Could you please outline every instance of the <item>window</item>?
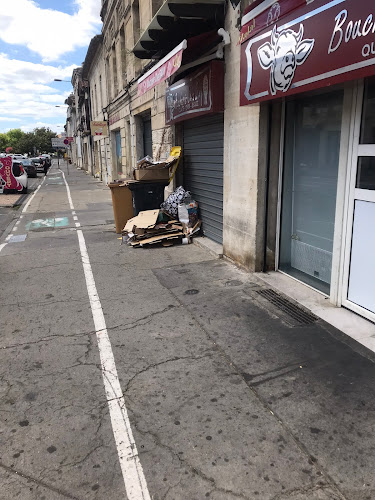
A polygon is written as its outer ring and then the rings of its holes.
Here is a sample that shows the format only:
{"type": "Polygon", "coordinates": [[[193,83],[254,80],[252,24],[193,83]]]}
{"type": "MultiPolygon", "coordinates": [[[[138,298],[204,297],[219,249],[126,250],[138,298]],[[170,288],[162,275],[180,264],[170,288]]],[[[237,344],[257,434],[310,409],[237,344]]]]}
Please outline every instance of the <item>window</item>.
{"type": "Polygon", "coordinates": [[[96,113],[95,114],[94,98],[94,93],[92,90],[91,95],[91,99],[92,113],[94,117],[96,113]]]}
{"type": "Polygon", "coordinates": [[[118,87],[118,82],[117,67],[116,48],[115,44],[113,44],[112,47],[112,70],[113,90],[113,98],[114,96],[115,98],[118,93],[119,88],[118,87]]]}
{"type": "Polygon", "coordinates": [[[102,111],[103,105],[103,100],[102,83],[102,77],[100,74],[99,79],[99,91],[100,107],[100,111],[102,111]]]}
{"type": "Polygon", "coordinates": [[[120,44],[121,58],[120,62],[121,72],[121,79],[122,87],[126,87],[125,86],[127,82],[126,56],[125,37],[125,28],[123,25],[120,31],[120,44]]]}
{"type": "Polygon", "coordinates": [[[99,112],[98,103],[97,91],[97,88],[96,83],[94,87],[95,91],[94,92],[95,102],[96,116],[99,112]]]}

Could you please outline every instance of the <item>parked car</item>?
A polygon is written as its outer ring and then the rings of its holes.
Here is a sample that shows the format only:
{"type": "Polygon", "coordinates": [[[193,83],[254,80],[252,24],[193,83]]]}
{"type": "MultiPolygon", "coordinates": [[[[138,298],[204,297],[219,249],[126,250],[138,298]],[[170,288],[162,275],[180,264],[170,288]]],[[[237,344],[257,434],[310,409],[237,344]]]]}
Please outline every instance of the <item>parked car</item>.
{"type": "MultiPolygon", "coordinates": [[[[22,188],[22,193],[27,193],[28,181],[28,177],[26,171],[23,167],[20,161],[13,161],[12,166],[12,174],[15,179],[21,184],[22,188]]],[[[14,189],[9,189],[5,187],[4,188],[4,194],[5,194],[17,191],[14,189]]]]}
{"type": "Polygon", "coordinates": [[[36,158],[32,158],[31,160],[32,162],[36,167],[37,172],[44,172],[43,163],[43,159],[38,157],[36,158]]]}
{"type": "Polygon", "coordinates": [[[35,163],[33,163],[30,159],[26,158],[24,160],[23,158],[20,162],[26,171],[29,178],[30,177],[37,177],[37,169],[35,163]]]}

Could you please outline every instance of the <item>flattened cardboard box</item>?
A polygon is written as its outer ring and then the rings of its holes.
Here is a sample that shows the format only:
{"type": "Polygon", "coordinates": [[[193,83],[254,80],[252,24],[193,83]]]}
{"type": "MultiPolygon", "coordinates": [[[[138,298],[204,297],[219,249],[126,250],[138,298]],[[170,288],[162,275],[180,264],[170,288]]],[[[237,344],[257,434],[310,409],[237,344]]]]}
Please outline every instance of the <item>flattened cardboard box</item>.
{"type": "Polygon", "coordinates": [[[153,180],[169,180],[169,169],[167,168],[163,168],[157,169],[153,168],[147,169],[149,168],[145,168],[143,169],[136,169],[135,172],[135,176],[136,180],[140,181],[153,180]]]}
{"type": "Polygon", "coordinates": [[[128,220],[123,230],[128,232],[132,231],[134,226],[141,229],[147,229],[147,228],[155,225],[157,221],[159,213],[159,209],[155,210],[151,210],[145,211],[140,212],[137,216],[133,218],[128,220]]]}

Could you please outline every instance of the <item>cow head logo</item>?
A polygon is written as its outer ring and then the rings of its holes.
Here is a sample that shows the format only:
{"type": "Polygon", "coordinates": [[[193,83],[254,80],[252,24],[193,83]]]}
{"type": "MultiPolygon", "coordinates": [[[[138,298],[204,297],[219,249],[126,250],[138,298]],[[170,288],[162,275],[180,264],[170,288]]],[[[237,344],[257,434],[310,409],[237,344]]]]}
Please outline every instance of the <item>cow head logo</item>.
{"type": "Polygon", "coordinates": [[[271,39],[271,43],[268,42],[259,47],[257,52],[260,65],[265,70],[270,69],[270,89],[273,96],[278,91],[286,92],[290,88],[297,66],[302,65],[306,60],[313,48],[315,40],[311,39],[302,40],[304,28],[301,23],[298,33],[290,29],[286,29],[277,34],[275,25],[272,31],[271,39]]]}

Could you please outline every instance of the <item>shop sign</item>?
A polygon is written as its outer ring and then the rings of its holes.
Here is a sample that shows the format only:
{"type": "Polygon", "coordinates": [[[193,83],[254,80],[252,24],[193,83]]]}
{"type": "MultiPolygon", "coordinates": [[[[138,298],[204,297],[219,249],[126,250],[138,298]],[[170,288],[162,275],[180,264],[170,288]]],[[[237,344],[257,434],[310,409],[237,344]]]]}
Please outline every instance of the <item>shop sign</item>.
{"type": "Polygon", "coordinates": [[[6,189],[13,189],[18,191],[22,191],[23,187],[16,178],[13,173],[13,162],[12,157],[9,156],[0,158],[0,176],[5,185],[6,189]]]}
{"type": "MultiPolygon", "coordinates": [[[[241,45],[241,61],[240,104],[244,105],[294,94],[368,76],[375,74],[375,5],[365,0],[315,0],[292,11],[281,19],[272,22],[264,29],[254,35],[250,35],[241,45]]],[[[257,27],[257,16],[251,20],[257,27]]]]}
{"type": "Polygon", "coordinates": [[[166,89],[166,102],[165,106],[166,120],[166,124],[176,123],[184,120],[204,115],[223,111],[224,107],[224,77],[223,62],[217,60],[211,62],[188,76],[188,77],[179,80],[173,85],[166,89]]]}
{"type": "Polygon", "coordinates": [[[186,39],[180,44],[149,71],[138,80],[138,96],[140,96],[171,76],[180,68],[182,60],[182,54],[187,45],[186,39]]]}
{"type": "Polygon", "coordinates": [[[309,0],[281,0],[277,1],[273,0],[266,0],[254,8],[251,4],[245,11],[241,23],[242,26],[239,41],[240,45],[241,44],[258,33],[265,28],[278,22],[284,17],[292,11],[309,3],[309,0]]]}
{"type": "Polygon", "coordinates": [[[105,137],[108,136],[108,131],[107,122],[105,121],[92,121],[90,122],[91,134],[93,136],[101,136],[105,137]]]}
{"type": "MultiPolygon", "coordinates": [[[[116,113],[116,114],[109,117],[109,124],[110,126],[114,124],[115,123],[120,120],[120,116],[119,113],[116,113]]],[[[108,136],[108,131],[107,134],[108,136]]]]}

